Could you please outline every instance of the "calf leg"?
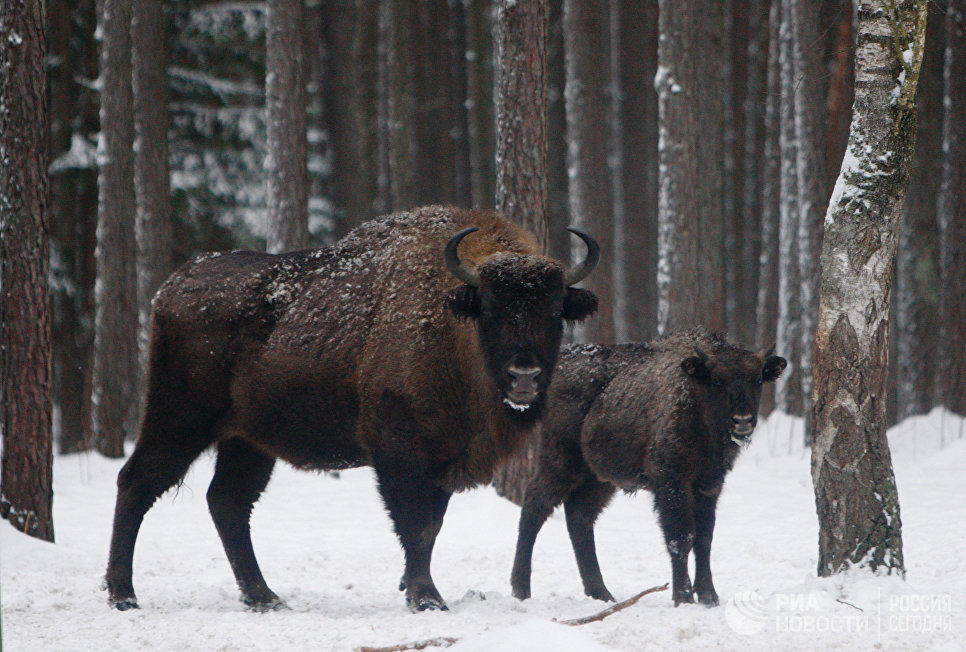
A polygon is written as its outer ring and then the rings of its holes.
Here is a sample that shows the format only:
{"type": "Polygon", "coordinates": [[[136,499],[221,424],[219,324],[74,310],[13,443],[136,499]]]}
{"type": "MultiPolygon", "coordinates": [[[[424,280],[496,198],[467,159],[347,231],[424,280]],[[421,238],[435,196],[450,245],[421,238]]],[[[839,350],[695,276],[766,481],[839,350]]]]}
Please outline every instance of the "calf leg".
{"type": "MultiPolygon", "coordinates": [[[[109,594],[109,604],[120,610],[125,610],[138,607],[132,579],[134,549],[140,526],[146,513],[160,496],[182,479],[193,461],[211,442],[211,437],[204,428],[193,429],[182,424],[167,424],[171,427],[166,429],[145,426],[134,451],[119,473],[117,481],[118,487],[107,571],[105,579],[109,594]]],[[[153,423],[146,418],[146,423],[153,423]]]]}
{"type": "Polygon", "coordinates": [[[710,556],[715,520],[716,506],[720,489],[706,493],[699,490],[695,494],[694,500],[695,526],[695,541],[694,548],[696,564],[694,588],[700,602],[708,606],[717,606],[719,602],[718,596],[713,585],[710,563],[710,556]]]}
{"type": "Polygon", "coordinates": [[[431,558],[436,538],[440,530],[447,505],[451,494],[433,484],[429,476],[417,468],[408,468],[396,462],[376,464],[376,471],[380,490],[405,554],[405,570],[399,588],[406,591],[406,603],[414,611],[441,609],[446,611],[447,607],[435,586],[430,573],[431,558]]]}
{"type": "Polygon", "coordinates": [[[285,605],[267,585],[260,570],[253,550],[250,531],[250,518],[253,506],[268,483],[276,461],[237,437],[219,443],[214,477],[207,492],[207,500],[210,512],[246,605],[257,611],[263,611],[280,608],[285,605]]]}
{"type": "Polygon", "coordinates": [[[687,565],[690,552],[692,548],[695,536],[694,499],[691,491],[683,487],[673,485],[658,488],[655,492],[655,503],[667,548],[671,558],[672,572],[672,595],[675,606],[684,603],[693,603],[692,587],[687,565]]]}
{"type": "Polygon", "coordinates": [[[614,598],[604,584],[596,552],[594,533],[593,528],[598,516],[616,492],[613,485],[592,478],[579,486],[565,502],[565,510],[567,526],[586,595],[599,600],[614,602],[614,598]]]}

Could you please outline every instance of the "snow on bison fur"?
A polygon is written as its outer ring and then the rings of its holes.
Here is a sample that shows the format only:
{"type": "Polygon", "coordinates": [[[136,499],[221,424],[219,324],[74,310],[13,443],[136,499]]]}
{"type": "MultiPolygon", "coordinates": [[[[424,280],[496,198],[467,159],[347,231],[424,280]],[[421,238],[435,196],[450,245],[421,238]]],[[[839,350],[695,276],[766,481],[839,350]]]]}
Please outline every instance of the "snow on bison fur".
{"type": "Polygon", "coordinates": [[[674,603],[693,602],[693,591],[706,606],[719,604],[710,569],[710,554],[717,501],[726,475],[756,426],[762,383],[776,380],[787,364],[770,350],[754,354],[698,327],[646,343],[611,346],[577,345],[564,348],[548,396],[547,417],[542,426],[541,446],[536,475],[528,486],[522,510],[511,582],[514,597],[529,598],[533,546],[540,528],[557,505],[564,503],[566,522],[586,595],[603,600],[614,600],[603,581],[596,554],[593,529],[595,521],[617,490],[651,490],[671,560],[674,603]],[[687,566],[692,546],[695,552],[696,570],[693,590],[687,566]]]}
{"type": "Polygon", "coordinates": [[[495,467],[521,447],[544,412],[544,398],[558,355],[564,320],[580,320],[597,309],[593,293],[569,287],[591,272],[600,256],[594,239],[575,231],[588,246],[587,260],[570,269],[540,254],[534,236],[495,213],[434,206],[392,215],[363,224],[333,246],[278,255],[244,251],[203,256],[181,267],[164,283],[154,299],[145,413],[136,447],[120,474],[106,581],[110,604],[121,610],[137,606],[132,580],[133,550],[142,518],[159,496],[180,481],[197,455],[216,445],[216,469],[207,494],[210,511],[245,602],[258,611],[283,605],[265,582],[253,552],[249,524],[251,509],[269,481],[277,457],[303,469],[330,470],[369,465],[375,469],[380,491],[405,553],[405,569],[400,585],[412,610],[447,608],[429,573],[432,551],[451,493],[489,482],[495,467]]]}

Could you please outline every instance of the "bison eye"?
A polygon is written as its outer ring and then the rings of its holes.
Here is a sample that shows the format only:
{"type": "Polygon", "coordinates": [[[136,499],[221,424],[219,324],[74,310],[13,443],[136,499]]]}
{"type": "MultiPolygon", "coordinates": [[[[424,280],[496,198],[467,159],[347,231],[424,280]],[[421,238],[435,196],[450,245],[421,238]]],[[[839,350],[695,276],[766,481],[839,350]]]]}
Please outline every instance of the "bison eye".
{"type": "Polygon", "coordinates": [[[723,383],[721,379],[716,377],[712,379],[712,386],[718,388],[722,387],[724,383],[723,383]]]}

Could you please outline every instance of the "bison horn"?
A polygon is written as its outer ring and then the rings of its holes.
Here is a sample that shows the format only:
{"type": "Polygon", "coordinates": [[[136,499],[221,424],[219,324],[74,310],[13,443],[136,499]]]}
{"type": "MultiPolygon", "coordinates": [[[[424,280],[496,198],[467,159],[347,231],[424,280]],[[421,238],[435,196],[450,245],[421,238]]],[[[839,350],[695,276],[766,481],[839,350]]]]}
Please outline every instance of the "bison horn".
{"type": "Polygon", "coordinates": [[[698,346],[692,346],[693,349],[697,357],[705,364],[709,359],[706,353],[704,353],[698,346]]]}
{"type": "Polygon", "coordinates": [[[564,283],[565,287],[569,287],[578,283],[584,279],[595,269],[599,262],[600,258],[600,247],[594,238],[576,229],[567,227],[568,231],[581,238],[587,247],[587,255],[583,262],[566,270],[564,276],[564,283]]]}
{"type": "Polygon", "coordinates": [[[774,342],[771,346],[765,349],[758,353],[758,357],[764,362],[774,355],[776,346],[774,342]]]}
{"type": "Polygon", "coordinates": [[[478,227],[472,227],[461,230],[451,237],[448,242],[445,249],[445,259],[447,267],[452,274],[465,283],[473,287],[479,287],[480,283],[480,277],[478,272],[468,266],[460,260],[457,252],[460,241],[467,235],[478,230],[478,227]]]}

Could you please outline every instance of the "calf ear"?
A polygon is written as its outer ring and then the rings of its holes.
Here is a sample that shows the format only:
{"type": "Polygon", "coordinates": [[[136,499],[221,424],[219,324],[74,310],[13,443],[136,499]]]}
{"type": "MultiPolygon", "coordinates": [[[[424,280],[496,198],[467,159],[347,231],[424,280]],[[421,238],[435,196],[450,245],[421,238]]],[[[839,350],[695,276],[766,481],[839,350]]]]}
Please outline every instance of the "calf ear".
{"type": "Polygon", "coordinates": [[[457,317],[461,319],[475,319],[479,318],[481,311],[481,306],[479,294],[476,288],[470,285],[461,285],[450,292],[446,297],[445,301],[447,306],[453,313],[457,317]]]}
{"type": "Polygon", "coordinates": [[[563,307],[563,318],[570,322],[580,321],[590,316],[596,312],[598,308],[598,300],[596,296],[593,292],[587,290],[570,287],[566,291],[563,307]]]}
{"type": "Polygon", "coordinates": [[[774,382],[783,372],[787,365],[787,362],[783,357],[773,355],[767,358],[763,366],[762,379],[765,382],[774,382]]]}
{"type": "Polygon", "coordinates": [[[711,375],[705,360],[702,357],[694,356],[685,359],[681,365],[684,372],[702,384],[706,384],[710,382],[711,375]]]}

